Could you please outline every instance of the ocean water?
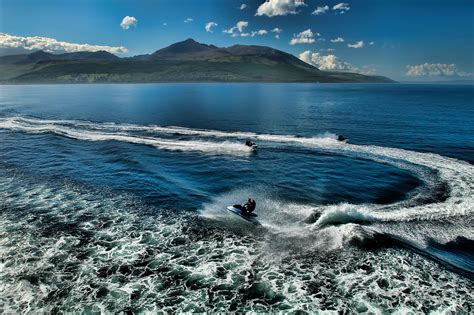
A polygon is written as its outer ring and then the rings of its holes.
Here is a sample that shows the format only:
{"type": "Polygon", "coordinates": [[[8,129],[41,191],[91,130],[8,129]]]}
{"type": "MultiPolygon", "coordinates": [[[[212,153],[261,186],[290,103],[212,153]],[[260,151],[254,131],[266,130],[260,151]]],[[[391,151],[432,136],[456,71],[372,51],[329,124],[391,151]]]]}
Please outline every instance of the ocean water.
{"type": "Polygon", "coordinates": [[[470,86],[382,84],[157,84],[125,85],[56,85],[0,86],[0,312],[225,312],[330,311],[357,312],[472,313],[474,309],[474,88],[470,86]],[[254,226],[225,210],[226,206],[243,202],[249,197],[255,198],[260,226],[254,226]],[[258,151],[252,151],[243,144],[247,138],[258,143],[258,151]],[[348,142],[336,141],[338,134],[348,137],[348,142]]]}

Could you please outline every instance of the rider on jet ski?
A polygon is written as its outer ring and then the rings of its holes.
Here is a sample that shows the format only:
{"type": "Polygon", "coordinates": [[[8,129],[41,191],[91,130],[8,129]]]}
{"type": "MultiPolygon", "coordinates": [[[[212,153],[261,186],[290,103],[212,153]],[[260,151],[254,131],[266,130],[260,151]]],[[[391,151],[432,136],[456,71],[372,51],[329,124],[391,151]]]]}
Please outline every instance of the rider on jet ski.
{"type": "Polygon", "coordinates": [[[234,205],[235,208],[240,209],[242,214],[245,215],[249,215],[254,211],[256,207],[256,203],[254,199],[250,198],[248,198],[248,200],[243,206],[241,205],[234,205]]]}

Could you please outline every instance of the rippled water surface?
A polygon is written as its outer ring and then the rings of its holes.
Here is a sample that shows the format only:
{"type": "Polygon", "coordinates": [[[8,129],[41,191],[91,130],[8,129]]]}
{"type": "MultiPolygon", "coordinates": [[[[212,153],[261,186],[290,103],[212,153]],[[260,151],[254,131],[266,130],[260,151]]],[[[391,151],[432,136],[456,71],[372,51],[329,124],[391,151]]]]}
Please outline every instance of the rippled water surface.
{"type": "Polygon", "coordinates": [[[356,312],[442,312],[471,313],[474,309],[473,283],[474,275],[474,87],[467,86],[415,85],[389,84],[378,85],[242,84],[146,84],[142,85],[84,85],[0,86],[0,310],[4,312],[102,311],[106,312],[303,311],[334,310],[356,312]],[[259,226],[255,226],[226,211],[226,206],[245,201],[249,197],[256,198],[259,226]],[[259,144],[256,152],[243,144],[247,138],[259,144]],[[348,137],[348,142],[336,141],[339,134],[348,137]]]}

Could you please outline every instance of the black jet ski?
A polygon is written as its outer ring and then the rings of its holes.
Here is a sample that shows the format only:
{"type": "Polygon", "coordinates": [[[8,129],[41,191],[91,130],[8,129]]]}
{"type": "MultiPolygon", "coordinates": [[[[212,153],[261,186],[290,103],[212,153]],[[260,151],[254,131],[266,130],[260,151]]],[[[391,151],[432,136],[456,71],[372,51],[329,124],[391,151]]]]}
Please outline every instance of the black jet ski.
{"type": "Polygon", "coordinates": [[[250,140],[246,140],[245,145],[253,149],[253,150],[257,149],[257,144],[254,142],[250,140]]]}
{"type": "Polygon", "coordinates": [[[346,142],[348,139],[347,137],[340,135],[338,135],[337,140],[342,142],[346,142]]]}

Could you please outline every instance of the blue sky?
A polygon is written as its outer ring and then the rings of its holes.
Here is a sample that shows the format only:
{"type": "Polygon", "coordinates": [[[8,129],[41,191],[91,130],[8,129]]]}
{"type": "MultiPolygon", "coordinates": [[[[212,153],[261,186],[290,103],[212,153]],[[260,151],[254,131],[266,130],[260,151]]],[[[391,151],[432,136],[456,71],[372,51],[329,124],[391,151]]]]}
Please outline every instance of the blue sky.
{"type": "Polygon", "coordinates": [[[0,46],[17,45],[32,36],[44,37],[62,42],[127,48],[127,52],[119,55],[126,56],[149,53],[175,42],[189,38],[219,46],[228,46],[239,43],[271,46],[291,53],[320,68],[331,70],[352,71],[385,75],[398,80],[472,79],[474,68],[474,1],[382,0],[333,1],[307,0],[302,5],[292,0],[271,0],[266,4],[261,0],[74,0],[0,0],[0,31],[3,35],[0,46]],[[126,15],[132,23],[128,29],[119,26],[126,15]],[[210,22],[216,23],[211,32],[206,32],[205,25],[210,22]],[[283,30],[279,33],[271,31],[276,28],[283,30]],[[232,29],[239,21],[241,27],[232,29]],[[330,42],[338,38],[343,38],[338,42],[330,42]]]}

